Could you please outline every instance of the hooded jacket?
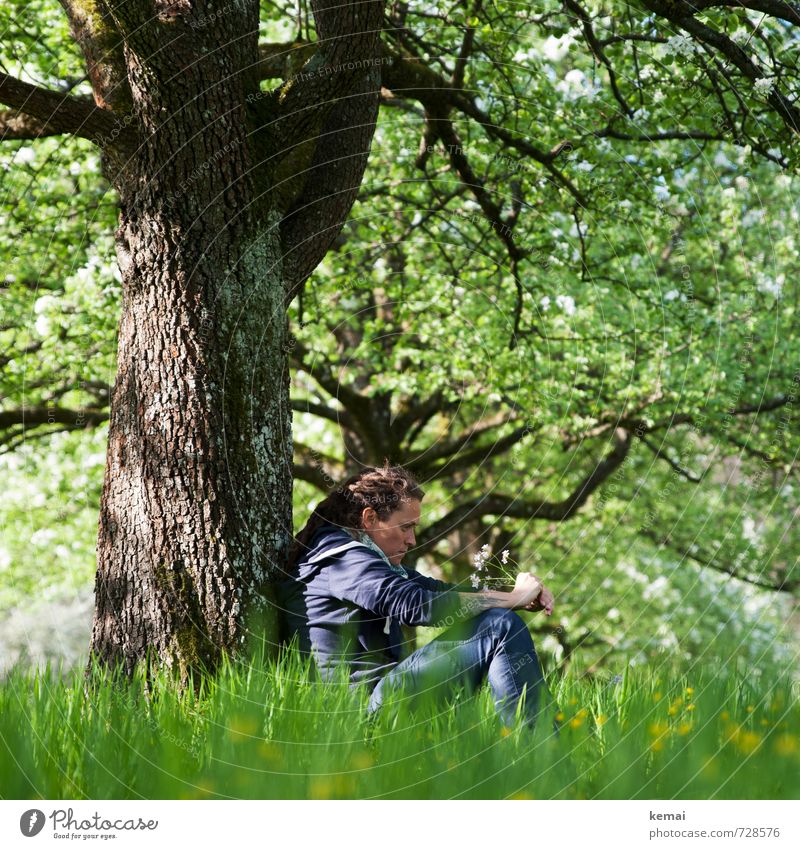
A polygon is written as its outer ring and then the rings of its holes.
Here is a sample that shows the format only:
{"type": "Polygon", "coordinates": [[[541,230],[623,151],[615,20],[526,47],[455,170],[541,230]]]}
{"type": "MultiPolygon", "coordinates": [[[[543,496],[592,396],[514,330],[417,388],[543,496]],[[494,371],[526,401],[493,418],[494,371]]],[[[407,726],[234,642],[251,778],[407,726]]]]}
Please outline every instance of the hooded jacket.
{"type": "Polygon", "coordinates": [[[407,577],[394,570],[375,550],[355,539],[345,530],[326,523],[315,532],[291,575],[277,584],[277,593],[284,620],[284,639],[297,635],[300,651],[312,654],[323,680],[329,680],[340,663],[348,664],[351,684],[366,683],[372,687],[402,659],[402,625],[450,625],[460,606],[459,590],[453,585],[424,576],[407,567],[403,567],[407,577]]]}

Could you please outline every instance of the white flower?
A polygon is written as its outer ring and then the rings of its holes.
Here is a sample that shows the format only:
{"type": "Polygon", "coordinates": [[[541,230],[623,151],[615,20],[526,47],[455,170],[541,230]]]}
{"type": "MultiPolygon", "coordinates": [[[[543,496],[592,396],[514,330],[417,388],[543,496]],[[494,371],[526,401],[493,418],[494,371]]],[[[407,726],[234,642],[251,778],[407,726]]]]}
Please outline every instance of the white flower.
{"type": "Polygon", "coordinates": [[[663,49],[666,54],[670,54],[674,53],[687,58],[691,57],[697,50],[697,46],[691,37],[685,34],[678,34],[668,39],[666,43],[663,45],[663,49]]]}
{"type": "Polygon", "coordinates": [[[780,298],[782,293],[782,288],[785,281],[785,275],[781,274],[774,278],[768,276],[759,271],[757,275],[756,286],[757,290],[766,294],[770,294],[776,298],[780,298]]]}
{"type": "Polygon", "coordinates": [[[574,100],[584,96],[591,98],[595,97],[601,90],[598,86],[594,85],[586,76],[584,72],[578,69],[572,69],[565,75],[564,79],[557,84],[556,88],[568,98],[574,100]]]}
{"type": "Polygon", "coordinates": [[[594,166],[586,160],[583,160],[575,165],[576,170],[587,172],[592,170],[594,166]]]}
{"type": "Polygon", "coordinates": [[[558,295],[556,298],[557,305],[569,316],[574,315],[576,308],[574,299],[568,295],[558,295]]]}
{"type": "Polygon", "coordinates": [[[22,147],[17,150],[14,159],[15,163],[29,164],[34,162],[36,158],[36,153],[34,148],[25,146],[27,147],[22,147]]]}
{"type": "Polygon", "coordinates": [[[476,574],[472,574],[470,577],[471,586],[475,589],[478,589],[480,586],[480,577],[476,574]]]}
{"type": "Polygon", "coordinates": [[[574,41],[574,37],[569,33],[557,38],[551,35],[547,38],[542,46],[542,52],[548,61],[559,61],[566,55],[570,47],[574,41]]]}
{"type": "Polygon", "coordinates": [[[540,307],[541,305],[543,311],[547,311],[549,308],[552,300],[546,295],[541,298],[540,303],[540,307]]]}
{"type": "Polygon", "coordinates": [[[669,190],[665,185],[661,185],[657,184],[654,188],[654,192],[658,200],[664,201],[669,200],[671,196],[669,190]]]}
{"type": "Polygon", "coordinates": [[[510,554],[509,550],[504,550],[501,555],[501,561],[504,565],[508,563],[508,559],[510,554]]]}
{"type": "Polygon", "coordinates": [[[757,542],[759,538],[759,534],[756,530],[755,520],[748,516],[743,519],[743,528],[742,533],[743,537],[751,543],[757,542]]]}
{"type": "Polygon", "coordinates": [[[773,88],[775,83],[773,78],[765,77],[754,80],[754,88],[757,94],[761,96],[768,97],[768,96],[773,88]]]}
{"type": "Polygon", "coordinates": [[[713,163],[716,167],[725,168],[730,168],[734,167],[732,163],[722,150],[718,150],[714,158],[713,163]]]}
{"type": "Polygon", "coordinates": [[[674,300],[679,297],[679,293],[677,289],[672,289],[664,294],[663,299],[665,301],[670,301],[674,300]]]}

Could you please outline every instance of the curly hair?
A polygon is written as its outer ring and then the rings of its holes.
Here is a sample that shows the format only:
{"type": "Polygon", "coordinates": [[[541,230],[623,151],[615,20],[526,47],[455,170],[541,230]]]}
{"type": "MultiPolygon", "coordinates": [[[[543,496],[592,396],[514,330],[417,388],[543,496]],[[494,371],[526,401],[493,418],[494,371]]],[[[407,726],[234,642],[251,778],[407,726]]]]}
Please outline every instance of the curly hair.
{"type": "Polygon", "coordinates": [[[289,548],[287,566],[289,572],[294,570],[301,555],[308,549],[308,545],[316,530],[326,522],[348,530],[356,530],[362,527],[362,513],[365,508],[372,507],[380,519],[384,520],[399,508],[402,502],[410,500],[423,500],[424,493],[410,472],[399,466],[390,466],[387,460],[382,467],[368,467],[345,480],[327,497],[316,506],[303,529],[297,534],[289,548]]]}

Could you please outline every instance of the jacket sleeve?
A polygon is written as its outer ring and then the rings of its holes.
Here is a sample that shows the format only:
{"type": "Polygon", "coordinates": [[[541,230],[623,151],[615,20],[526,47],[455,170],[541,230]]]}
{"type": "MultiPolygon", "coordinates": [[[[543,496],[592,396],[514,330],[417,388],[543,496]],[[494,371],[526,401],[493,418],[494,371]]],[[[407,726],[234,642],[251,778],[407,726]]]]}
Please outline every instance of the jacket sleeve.
{"type": "Polygon", "coordinates": [[[473,593],[479,591],[469,586],[460,587],[451,583],[445,582],[423,575],[415,570],[408,567],[404,567],[412,579],[427,589],[441,592],[450,591],[473,593]]]}
{"type": "Polygon", "coordinates": [[[450,584],[445,581],[439,581],[435,578],[430,578],[426,575],[422,575],[415,569],[409,569],[407,565],[405,569],[414,581],[430,590],[435,590],[439,592],[445,592],[449,590],[461,593],[476,593],[481,591],[471,586],[462,587],[457,584],[450,584]]]}
{"type": "MultiPolygon", "coordinates": [[[[390,617],[408,626],[425,625],[434,626],[457,614],[460,604],[457,592],[447,589],[440,591],[423,585],[411,577],[407,579],[396,573],[377,555],[366,549],[355,548],[335,557],[328,569],[330,593],[335,597],[352,603],[381,617],[390,617]]],[[[445,584],[428,579],[436,584],[445,584]]]]}

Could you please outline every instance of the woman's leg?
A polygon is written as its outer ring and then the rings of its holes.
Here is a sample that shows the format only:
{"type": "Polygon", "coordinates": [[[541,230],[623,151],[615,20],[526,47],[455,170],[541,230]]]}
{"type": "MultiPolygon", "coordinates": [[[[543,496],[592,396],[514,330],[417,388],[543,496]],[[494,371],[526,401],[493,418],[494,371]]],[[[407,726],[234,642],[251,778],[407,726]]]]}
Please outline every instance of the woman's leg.
{"type": "Polygon", "coordinates": [[[402,688],[408,696],[434,695],[439,697],[451,693],[459,684],[471,691],[476,690],[485,678],[491,688],[498,712],[507,725],[513,724],[518,704],[524,692],[523,720],[530,726],[534,725],[545,685],[531,636],[524,622],[515,612],[503,609],[491,609],[454,626],[395,666],[378,684],[372,694],[369,707],[370,714],[377,710],[390,690],[402,688]]]}

